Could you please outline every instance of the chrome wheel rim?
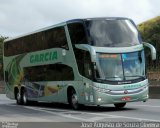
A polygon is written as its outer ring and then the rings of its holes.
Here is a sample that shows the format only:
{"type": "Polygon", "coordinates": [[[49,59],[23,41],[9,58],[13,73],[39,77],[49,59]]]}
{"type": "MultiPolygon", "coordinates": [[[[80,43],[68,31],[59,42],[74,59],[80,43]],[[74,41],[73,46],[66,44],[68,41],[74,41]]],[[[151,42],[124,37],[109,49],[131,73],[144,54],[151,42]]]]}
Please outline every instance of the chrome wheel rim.
{"type": "Polygon", "coordinates": [[[23,97],[23,101],[25,105],[27,102],[27,100],[25,92],[24,92],[23,97]]]}
{"type": "Polygon", "coordinates": [[[74,94],[72,96],[72,103],[74,108],[76,108],[78,103],[77,96],[78,95],[74,94]]]}
{"type": "Polygon", "coordinates": [[[19,92],[17,94],[17,101],[20,103],[21,96],[19,92]]]}

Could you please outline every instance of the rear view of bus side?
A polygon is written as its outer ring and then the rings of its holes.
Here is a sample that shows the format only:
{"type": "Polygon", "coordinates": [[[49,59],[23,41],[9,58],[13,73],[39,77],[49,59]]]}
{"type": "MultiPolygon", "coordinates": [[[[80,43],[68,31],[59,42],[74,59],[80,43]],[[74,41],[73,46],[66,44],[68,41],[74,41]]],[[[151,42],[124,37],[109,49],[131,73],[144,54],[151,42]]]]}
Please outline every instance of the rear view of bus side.
{"type": "Polygon", "coordinates": [[[15,38],[6,40],[4,43],[3,57],[5,82],[6,84],[5,88],[7,97],[17,100],[17,104],[25,105],[34,101],[49,102],[69,103],[73,109],[78,109],[81,104],[86,105],[94,105],[113,104],[117,107],[120,108],[125,106],[127,102],[146,101],[148,98],[148,80],[146,76],[144,49],[146,47],[150,48],[152,59],[156,59],[156,50],[151,44],[142,42],[141,38],[133,21],[127,18],[93,18],[89,19],[79,19],[67,21],[57,25],[46,28],[15,38]]]}

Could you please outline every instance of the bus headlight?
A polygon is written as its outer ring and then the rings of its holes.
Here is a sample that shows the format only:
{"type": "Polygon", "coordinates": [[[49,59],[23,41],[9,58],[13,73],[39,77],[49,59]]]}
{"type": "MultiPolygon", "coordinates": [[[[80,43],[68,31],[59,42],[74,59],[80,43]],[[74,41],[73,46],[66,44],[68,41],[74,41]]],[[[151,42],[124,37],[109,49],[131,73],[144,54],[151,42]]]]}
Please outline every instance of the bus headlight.
{"type": "Polygon", "coordinates": [[[99,98],[97,99],[99,103],[102,99],[100,98],[99,98]]]}

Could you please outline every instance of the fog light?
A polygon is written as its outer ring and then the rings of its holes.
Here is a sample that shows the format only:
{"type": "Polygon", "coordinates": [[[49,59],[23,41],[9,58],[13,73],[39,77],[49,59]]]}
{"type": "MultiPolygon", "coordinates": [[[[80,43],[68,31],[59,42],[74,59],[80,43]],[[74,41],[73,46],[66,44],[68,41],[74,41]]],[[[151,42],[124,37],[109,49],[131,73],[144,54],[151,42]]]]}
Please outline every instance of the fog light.
{"type": "Polygon", "coordinates": [[[102,99],[100,98],[98,98],[99,103],[102,99]]]}

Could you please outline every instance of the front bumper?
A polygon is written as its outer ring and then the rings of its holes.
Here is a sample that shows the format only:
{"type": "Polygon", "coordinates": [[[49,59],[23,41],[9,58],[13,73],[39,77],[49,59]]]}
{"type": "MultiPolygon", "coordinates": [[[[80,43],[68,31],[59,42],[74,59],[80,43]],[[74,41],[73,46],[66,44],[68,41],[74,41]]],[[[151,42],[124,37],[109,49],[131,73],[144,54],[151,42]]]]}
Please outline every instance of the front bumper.
{"type": "Polygon", "coordinates": [[[134,93],[127,94],[113,93],[105,93],[99,92],[95,90],[93,91],[95,91],[94,94],[95,94],[94,97],[94,105],[110,104],[122,103],[127,102],[143,101],[145,101],[149,98],[148,93],[148,86],[144,86],[146,87],[142,89],[144,90],[140,90],[138,93],[138,91],[134,93]]]}

